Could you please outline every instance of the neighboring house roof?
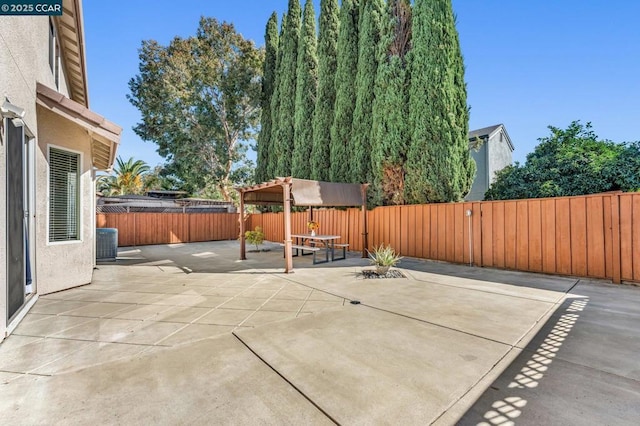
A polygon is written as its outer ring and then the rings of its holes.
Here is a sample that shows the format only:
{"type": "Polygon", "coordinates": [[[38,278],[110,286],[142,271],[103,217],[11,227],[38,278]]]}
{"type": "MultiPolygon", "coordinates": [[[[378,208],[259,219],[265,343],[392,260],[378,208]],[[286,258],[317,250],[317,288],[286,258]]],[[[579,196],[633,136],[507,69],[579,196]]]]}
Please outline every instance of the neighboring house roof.
{"type": "Polygon", "coordinates": [[[185,191],[167,190],[150,190],[145,193],[149,196],[156,198],[165,198],[174,199],[181,198],[189,194],[185,191]]]}
{"type": "Polygon", "coordinates": [[[58,35],[60,47],[63,52],[63,62],[67,77],[69,90],[71,99],[86,107],[89,105],[88,89],[85,54],[84,26],[81,0],[63,0],[63,12],[62,16],[56,17],[58,35]]]}
{"type": "Polygon", "coordinates": [[[514,147],[504,125],[502,124],[498,124],[496,125],[490,126],[479,129],[473,130],[469,132],[469,140],[473,140],[477,138],[482,139],[490,139],[494,134],[500,130],[501,130],[505,133],[507,143],[512,152],[514,149],[514,147]]]}
{"type": "Polygon", "coordinates": [[[122,128],[90,110],[83,105],[40,83],[37,83],[36,91],[37,93],[37,104],[77,124],[87,130],[91,138],[92,163],[98,170],[107,170],[111,168],[115,159],[116,152],[120,139],[122,128]]]}
{"type": "Polygon", "coordinates": [[[225,213],[232,212],[229,207],[219,206],[202,206],[180,207],[172,206],[166,207],[160,206],[138,205],[134,203],[122,203],[124,204],[106,205],[99,205],[95,208],[97,213],[225,213]]]}

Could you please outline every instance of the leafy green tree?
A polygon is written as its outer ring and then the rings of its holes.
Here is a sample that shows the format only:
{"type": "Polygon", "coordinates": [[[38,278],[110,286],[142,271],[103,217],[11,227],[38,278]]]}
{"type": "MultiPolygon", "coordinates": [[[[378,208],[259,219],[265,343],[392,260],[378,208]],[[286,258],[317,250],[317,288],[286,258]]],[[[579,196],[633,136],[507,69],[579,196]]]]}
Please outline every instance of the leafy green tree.
{"type": "Polygon", "coordinates": [[[193,187],[200,188],[207,184],[215,186],[225,200],[231,200],[234,170],[251,166],[246,156],[247,142],[253,138],[260,119],[261,75],[263,52],[239,34],[232,25],[212,18],[201,18],[196,36],[187,38],[175,37],[166,48],[153,40],[143,41],[140,53],[139,74],[129,81],[131,93],[127,99],[140,110],[142,121],[133,129],[142,139],[155,142],[160,155],[166,158],[179,178],[193,187]],[[211,180],[205,183],[205,177],[211,180]]]}
{"type": "Polygon", "coordinates": [[[350,182],[351,176],[349,169],[352,162],[350,158],[353,116],[356,98],[356,84],[353,75],[357,68],[358,54],[358,32],[359,0],[343,0],[340,12],[340,24],[337,45],[337,70],[335,76],[336,97],[333,123],[331,129],[330,160],[330,170],[329,177],[332,182],[350,182]]]}
{"type": "Polygon", "coordinates": [[[448,202],[461,200],[470,190],[474,164],[468,150],[468,113],[466,107],[466,89],[464,85],[464,71],[451,0],[416,0],[413,9],[412,28],[411,79],[409,97],[409,114],[412,136],[405,166],[405,199],[407,203],[448,202]]]}
{"type": "Polygon", "coordinates": [[[281,26],[278,41],[278,48],[276,60],[276,68],[274,85],[274,89],[270,103],[271,111],[271,127],[269,148],[267,153],[266,172],[266,181],[275,177],[278,165],[278,159],[275,153],[275,142],[278,137],[280,106],[282,74],[282,60],[284,48],[286,26],[284,24],[286,20],[286,14],[282,15],[281,26]]]}
{"type": "Polygon", "coordinates": [[[404,168],[411,133],[408,120],[409,112],[409,94],[408,89],[410,76],[408,70],[407,56],[411,46],[411,7],[408,0],[391,0],[388,5],[388,10],[380,46],[379,59],[375,85],[375,97],[372,114],[371,155],[372,188],[370,192],[371,204],[376,205],[396,205],[405,204],[404,195],[404,168]]]}
{"type": "Polygon", "coordinates": [[[370,160],[372,124],[372,113],[375,96],[374,90],[378,63],[378,52],[383,22],[389,18],[386,12],[384,0],[366,0],[361,3],[362,15],[360,22],[358,45],[358,57],[356,79],[356,98],[352,128],[352,148],[350,156],[352,160],[351,175],[350,181],[357,183],[371,182],[371,164],[370,160]]]}
{"type": "Polygon", "coordinates": [[[186,190],[182,182],[165,167],[159,165],[143,175],[143,184],[146,190],[186,190]]]}
{"type": "Polygon", "coordinates": [[[279,69],[279,101],[278,122],[276,132],[277,138],[272,142],[273,152],[277,160],[275,176],[291,176],[291,161],[294,148],[296,81],[297,56],[301,25],[301,10],[299,0],[289,0],[289,4],[286,18],[283,23],[284,27],[283,32],[283,49],[282,58],[279,69]]]}
{"type": "Polygon", "coordinates": [[[321,0],[320,7],[320,18],[318,48],[318,86],[313,121],[313,145],[311,159],[311,178],[325,181],[329,180],[331,133],[331,127],[333,122],[335,98],[335,80],[337,65],[337,43],[339,24],[339,9],[337,0],[321,0]]]}
{"type": "Polygon", "coordinates": [[[271,104],[274,91],[276,75],[276,64],[278,52],[278,31],[277,14],[274,12],[268,21],[265,32],[265,58],[263,68],[261,103],[261,126],[257,141],[257,164],[255,174],[255,178],[256,182],[262,182],[269,179],[268,170],[269,151],[271,147],[272,115],[271,104]]]}
{"type": "Polygon", "coordinates": [[[539,139],[539,145],[528,156],[524,165],[516,163],[498,172],[494,182],[485,194],[487,200],[535,198],[580,195],[617,190],[634,191],[640,189],[640,150],[637,143],[627,145],[599,139],[592,130],[590,122],[583,126],[579,121],[574,121],[564,130],[549,125],[550,136],[539,139]]]}
{"type": "Polygon", "coordinates": [[[315,12],[312,0],[307,0],[304,9],[304,16],[298,54],[297,74],[295,108],[295,128],[293,158],[291,169],[291,174],[296,177],[306,179],[311,178],[311,168],[310,159],[313,146],[313,129],[311,125],[313,119],[317,86],[317,45],[315,12]]]}
{"type": "Polygon", "coordinates": [[[640,141],[631,143],[624,144],[624,149],[617,158],[616,162],[607,167],[604,172],[609,181],[612,182],[611,190],[621,190],[627,192],[636,192],[640,191],[640,141]]]}
{"type": "Polygon", "coordinates": [[[114,175],[102,175],[97,180],[97,190],[104,195],[115,195],[142,194],[146,191],[144,176],[149,172],[150,168],[143,160],[134,160],[132,157],[125,161],[121,157],[117,157],[116,164],[113,171],[114,175]]]}

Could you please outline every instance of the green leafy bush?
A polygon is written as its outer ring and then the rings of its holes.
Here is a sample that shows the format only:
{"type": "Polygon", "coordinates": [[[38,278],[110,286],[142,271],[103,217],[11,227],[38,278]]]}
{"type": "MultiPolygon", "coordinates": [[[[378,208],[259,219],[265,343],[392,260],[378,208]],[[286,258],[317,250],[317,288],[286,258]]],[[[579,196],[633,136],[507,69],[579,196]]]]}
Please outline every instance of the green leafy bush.
{"type": "Polygon", "coordinates": [[[245,234],[245,238],[248,243],[256,245],[256,250],[259,251],[259,245],[263,243],[264,239],[264,234],[261,227],[257,226],[254,231],[246,231],[245,234]]]}

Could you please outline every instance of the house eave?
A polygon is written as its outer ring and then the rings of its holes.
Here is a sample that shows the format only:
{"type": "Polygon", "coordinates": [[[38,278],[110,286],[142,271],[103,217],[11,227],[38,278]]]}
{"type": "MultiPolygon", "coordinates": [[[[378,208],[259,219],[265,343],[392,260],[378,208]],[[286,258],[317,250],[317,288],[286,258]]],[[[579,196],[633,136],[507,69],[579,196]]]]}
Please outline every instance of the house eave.
{"type": "Polygon", "coordinates": [[[76,102],[86,107],[89,106],[88,86],[87,77],[82,7],[82,0],[63,0],[63,14],[54,18],[58,35],[59,43],[62,54],[63,67],[65,71],[69,92],[69,97],[76,102]]]}
{"type": "Polygon", "coordinates": [[[81,104],[38,82],[36,88],[37,95],[36,100],[37,105],[53,112],[62,118],[70,121],[83,128],[91,139],[91,151],[92,165],[98,170],[110,170],[113,166],[122,131],[121,127],[90,110],[81,104]]]}

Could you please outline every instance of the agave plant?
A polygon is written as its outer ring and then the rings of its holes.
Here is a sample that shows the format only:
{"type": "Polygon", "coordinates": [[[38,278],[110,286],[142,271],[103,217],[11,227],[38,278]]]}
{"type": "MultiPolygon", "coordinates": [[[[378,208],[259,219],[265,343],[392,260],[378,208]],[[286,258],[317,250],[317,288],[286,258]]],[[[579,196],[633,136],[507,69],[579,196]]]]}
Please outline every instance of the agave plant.
{"type": "Polygon", "coordinates": [[[391,266],[395,266],[403,257],[398,255],[395,251],[390,245],[384,246],[384,244],[380,244],[378,247],[374,247],[373,251],[368,253],[370,260],[371,264],[376,266],[376,271],[378,274],[382,274],[386,273],[391,266]]]}

